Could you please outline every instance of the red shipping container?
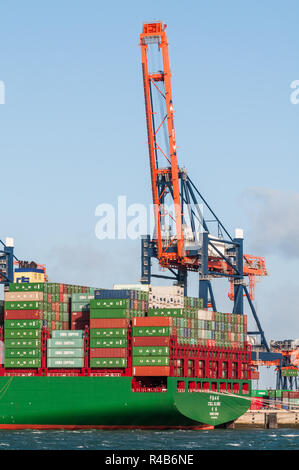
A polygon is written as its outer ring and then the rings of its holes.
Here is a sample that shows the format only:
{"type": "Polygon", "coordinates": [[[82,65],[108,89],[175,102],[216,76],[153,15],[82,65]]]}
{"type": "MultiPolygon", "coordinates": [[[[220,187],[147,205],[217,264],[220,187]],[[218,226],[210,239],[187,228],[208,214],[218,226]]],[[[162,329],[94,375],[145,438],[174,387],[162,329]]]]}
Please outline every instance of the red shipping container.
{"type": "Polygon", "coordinates": [[[171,326],[173,322],[172,318],[164,317],[134,317],[133,320],[133,326],[140,327],[154,327],[159,326],[166,327],[171,326]]]}
{"type": "Polygon", "coordinates": [[[170,374],[170,367],[166,366],[138,366],[132,368],[132,375],[135,376],[169,376],[170,374]]]}
{"type": "Polygon", "coordinates": [[[73,321],[71,324],[71,330],[85,330],[85,327],[88,326],[89,326],[89,322],[85,321],[73,321]]]}
{"type": "Polygon", "coordinates": [[[76,312],[71,312],[72,319],[89,319],[90,315],[89,311],[80,311],[76,312]]]}
{"type": "Polygon", "coordinates": [[[47,298],[48,303],[51,303],[52,301],[52,294],[47,293],[49,294],[47,294],[48,300],[47,298]]]}
{"type": "Polygon", "coordinates": [[[55,321],[51,321],[51,329],[54,330],[55,330],[55,321]]]}
{"type": "Polygon", "coordinates": [[[65,321],[61,323],[63,324],[62,325],[64,330],[68,330],[69,328],[69,322],[65,321]]]}
{"type": "Polygon", "coordinates": [[[170,338],[168,337],[133,337],[132,340],[132,346],[138,347],[147,346],[169,346],[170,342],[170,338]]]}
{"type": "Polygon", "coordinates": [[[127,328],[129,325],[130,320],[125,318],[123,319],[90,319],[90,328],[127,328]]]}
{"type": "Polygon", "coordinates": [[[126,348],[91,348],[90,351],[90,357],[93,358],[125,358],[127,357],[128,349],[126,348]]]}
{"type": "Polygon", "coordinates": [[[64,302],[64,296],[63,292],[60,292],[59,295],[59,301],[60,303],[64,302]]]}
{"type": "Polygon", "coordinates": [[[23,311],[17,310],[6,310],[5,313],[5,320],[38,320],[42,319],[42,311],[40,310],[21,310],[23,311]]]}

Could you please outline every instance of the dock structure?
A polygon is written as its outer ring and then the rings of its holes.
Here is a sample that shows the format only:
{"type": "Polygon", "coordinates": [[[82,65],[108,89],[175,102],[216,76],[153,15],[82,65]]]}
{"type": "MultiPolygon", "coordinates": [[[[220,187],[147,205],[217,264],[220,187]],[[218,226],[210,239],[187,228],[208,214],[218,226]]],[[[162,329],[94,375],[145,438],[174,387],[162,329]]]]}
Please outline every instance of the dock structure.
{"type": "Polygon", "coordinates": [[[259,428],[271,429],[287,427],[299,427],[299,410],[288,411],[286,410],[249,410],[234,422],[234,428],[246,427],[259,428]]]}

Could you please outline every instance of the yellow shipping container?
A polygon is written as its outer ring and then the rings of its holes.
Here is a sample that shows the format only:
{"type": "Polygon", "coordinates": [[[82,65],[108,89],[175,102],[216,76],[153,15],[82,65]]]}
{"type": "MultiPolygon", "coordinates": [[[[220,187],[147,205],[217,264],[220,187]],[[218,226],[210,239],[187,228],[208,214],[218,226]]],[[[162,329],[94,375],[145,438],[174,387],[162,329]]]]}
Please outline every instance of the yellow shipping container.
{"type": "Polygon", "coordinates": [[[14,283],[20,283],[24,282],[35,283],[44,283],[45,281],[45,274],[43,273],[31,271],[17,271],[19,272],[14,272],[14,283]]]}

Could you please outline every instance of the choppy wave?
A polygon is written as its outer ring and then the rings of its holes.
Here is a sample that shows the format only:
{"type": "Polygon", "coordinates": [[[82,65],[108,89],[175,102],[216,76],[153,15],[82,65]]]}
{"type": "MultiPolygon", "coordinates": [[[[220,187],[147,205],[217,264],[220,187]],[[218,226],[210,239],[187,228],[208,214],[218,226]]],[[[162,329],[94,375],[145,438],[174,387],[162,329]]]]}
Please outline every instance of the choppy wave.
{"type": "Polygon", "coordinates": [[[208,431],[175,430],[165,431],[117,430],[113,431],[99,430],[65,431],[61,430],[43,431],[30,430],[18,431],[0,431],[0,450],[38,450],[42,449],[49,450],[105,450],[222,450],[229,449],[244,450],[248,449],[253,450],[290,449],[295,450],[299,448],[299,429],[279,429],[275,430],[253,429],[221,429],[208,431]]]}

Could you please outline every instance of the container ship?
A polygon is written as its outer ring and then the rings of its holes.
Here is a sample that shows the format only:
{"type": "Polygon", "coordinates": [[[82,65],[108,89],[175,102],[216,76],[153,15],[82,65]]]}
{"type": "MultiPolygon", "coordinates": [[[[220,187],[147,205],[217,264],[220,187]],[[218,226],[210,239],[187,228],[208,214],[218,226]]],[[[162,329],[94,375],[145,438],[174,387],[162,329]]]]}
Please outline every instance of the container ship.
{"type": "Polygon", "coordinates": [[[114,286],[113,290],[47,282],[43,269],[22,266],[12,274],[13,245],[6,243],[5,252],[11,259],[4,279],[6,283],[0,337],[3,348],[0,369],[0,428],[76,428],[89,427],[196,428],[220,426],[235,420],[249,409],[251,399],[251,353],[247,338],[247,317],[243,313],[244,292],[250,301],[242,275],[249,275],[249,286],[255,275],[264,275],[263,265],[257,257],[243,256],[243,232],[238,228],[234,240],[207,204],[208,209],[218,224],[218,237],[212,236],[199,208],[199,201],[205,201],[188,176],[186,169],[178,166],[167,37],[164,23],[144,23],[140,40],[151,180],[155,220],[154,239],[147,235],[142,240],[142,272],[140,285],[114,286]],[[217,312],[210,279],[224,276],[231,281],[231,298],[234,302],[233,314],[217,312]],[[170,270],[176,277],[174,286],[153,286],[151,280],[151,257],[157,258],[161,268],[170,270]],[[200,275],[199,298],[186,296],[187,274],[190,270],[200,275]],[[168,200],[175,205],[174,217],[165,217],[168,200]],[[151,59],[151,54],[159,54],[159,63],[151,59]]]}
{"type": "Polygon", "coordinates": [[[226,314],[203,309],[201,299],[184,296],[183,289],[177,286],[144,286],[129,288],[102,289],[46,282],[13,282],[6,287],[2,307],[0,389],[0,429],[38,428],[42,429],[61,428],[71,429],[80,428],[199,428],[223,425],[236,419],[249,409],[251,399],[250,362],[250,347],[247,342],[246,315],[226,314]]]}

